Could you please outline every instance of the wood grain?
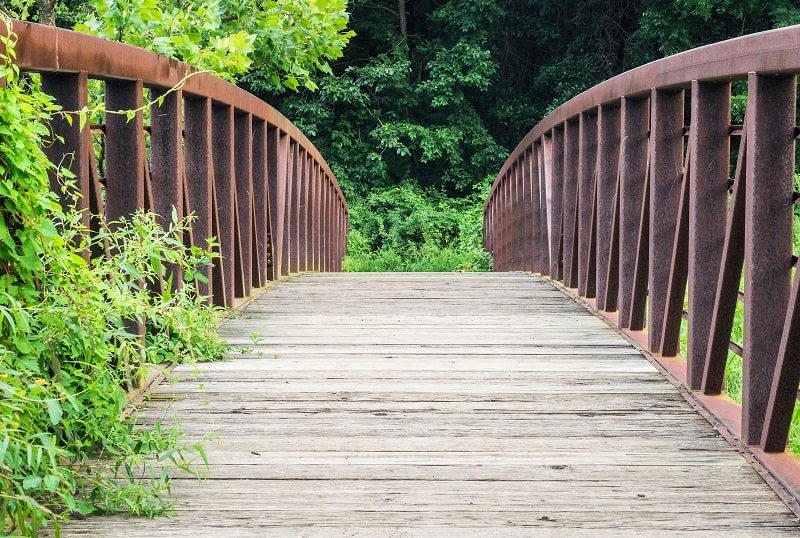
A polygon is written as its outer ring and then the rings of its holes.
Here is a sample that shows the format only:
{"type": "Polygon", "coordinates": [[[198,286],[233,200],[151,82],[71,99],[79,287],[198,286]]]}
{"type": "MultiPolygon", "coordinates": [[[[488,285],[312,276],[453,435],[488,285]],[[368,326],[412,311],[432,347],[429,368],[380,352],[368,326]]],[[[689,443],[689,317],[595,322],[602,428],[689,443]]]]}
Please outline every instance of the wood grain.
{"type": "Polygon", "coordinates": [[[465,537],[571,536],[593,533],[599,536],[757,536],[796,535],[800,527],[788,509],[741,456],[693,409],[653,366],[613,330],[533,275],[510,274],[321,274],[296,276],[273,286],[223,325],[219,331],[232,348],[228,362],[176,368],[179,381],[158,387],[150,404],[139,413],[141,423],[180,424],[191,440],[214,436],[206,445],[211,466],[203,483],[176,472],[172,487],[176,505],[174,517],[149,520],[116,515],[76,521],[67,526],[62,536],[155,537],[372,536],[465,537]]]}

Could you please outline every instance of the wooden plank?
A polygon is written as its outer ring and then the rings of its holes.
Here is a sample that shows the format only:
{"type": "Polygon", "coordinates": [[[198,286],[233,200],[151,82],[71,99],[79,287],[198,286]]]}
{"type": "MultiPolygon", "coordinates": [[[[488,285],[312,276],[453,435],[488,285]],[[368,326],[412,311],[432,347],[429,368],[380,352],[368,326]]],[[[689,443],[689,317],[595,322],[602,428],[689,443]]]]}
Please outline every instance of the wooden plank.
{"type": "Polygon", "coordinates": [[[66,527],[62,536],[155,537],[356,536],[567,536],[594,531],[601,535],[770,536],[796,534],[800,528],[788,508],[714,428],[699,416],[657,370],[613,329],[534,276],[518,273],[500,274],[342,274],[293,276],[277,283],[219,329],[232,348],[229,362],[176,367],[174,380],[155,389],[151,403],[138,416],[142,424],[179,422],[189,442],[215,435],[205,446],[211,465],[204,483],[176,471],[171,484],[176,503],[173,519],[144,520],[119,515],[75,521],[66,527]]]}

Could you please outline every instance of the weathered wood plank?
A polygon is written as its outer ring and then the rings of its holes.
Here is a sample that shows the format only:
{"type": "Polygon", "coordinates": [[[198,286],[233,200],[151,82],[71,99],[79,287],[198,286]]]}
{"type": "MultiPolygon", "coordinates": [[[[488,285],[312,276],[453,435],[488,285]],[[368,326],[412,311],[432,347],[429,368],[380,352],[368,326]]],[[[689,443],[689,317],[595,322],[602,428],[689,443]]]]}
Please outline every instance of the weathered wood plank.
{"type": "Polygon", "coordinates": [[[175,368],[178,381],[156,388],[151,404],[139,413],[142,424],[179,422],[190,440],[216,434],[206,449],[212,466],[203,484],[177,472],[171,486],[176,499],[175,517],[153,521],[117,516],[76,521],[65,528],[64,536],[152,537],[373,536],[463,537],[566,536],[589,532],[618,536],[774,536],[800,533],[798,522],[743,458],[667,383],[653,366],[611,328],[535,277],[523,274],[338,274],[298,276],[276,284],[219,329],[232,348],[230,362],[175,368]]]}

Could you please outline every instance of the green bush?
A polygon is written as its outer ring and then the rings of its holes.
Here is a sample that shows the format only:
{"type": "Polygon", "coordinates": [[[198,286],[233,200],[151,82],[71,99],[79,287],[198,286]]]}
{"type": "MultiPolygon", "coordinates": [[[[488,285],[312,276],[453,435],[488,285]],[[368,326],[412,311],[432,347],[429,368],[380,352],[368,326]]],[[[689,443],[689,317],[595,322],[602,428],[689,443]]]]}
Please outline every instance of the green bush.
{"type": "Polygon", "coordinates": [[[491,256],[482,249],[482,203],[477,195],[467,198],[449,198],[432,190],[406,184],[372,191],[364,200],[357,200],[351,204],[350,219],[352,229],[350,233],[348,254],[344,261],[345,271],[485,271],[491,270],[491,256]]]}
{"type": "Polygon", "coordinates": [[[33,84],[24,80],[13,63],[13,39],[3,38],[6,52],[0,64],[0,178],[0,532],[34,537],[41,526],[51,521],[58,535],[60,522],[71,514],[123,510],[152,517],[169,507],[169,479],[165,465],[175,465],[190,470],[190,460],[204,457],[201,445],[183,446],[176,431],[145,429],[123,416],[127,403],[126,382],[142,374],[140,368],[146,361],[217,358],[225,351],[215,332],[220,312],[207,308],[193,284],[201,266],[211,263],[212,254],[202,249],[184,247],[180,241],[188,222],[174,222],[169,230],[159,229],[152,215],[141,213],[124,222],[116,222],[92,238],[80,226],[80,214],[62,209],[50,187],[48,173],[54,169],[41,150],[49,137],[47,123],[56,106],[33,84]],[[168,279],[168,263],[182,268],[187,280],[164,293],[153,293],[157,281],[168,279]],[[108,243],[115,255],[88,262],[86,254],[96,243],[108,243]],[[145,343],[127,330],[134,322],[152,329],[145,343]]]}

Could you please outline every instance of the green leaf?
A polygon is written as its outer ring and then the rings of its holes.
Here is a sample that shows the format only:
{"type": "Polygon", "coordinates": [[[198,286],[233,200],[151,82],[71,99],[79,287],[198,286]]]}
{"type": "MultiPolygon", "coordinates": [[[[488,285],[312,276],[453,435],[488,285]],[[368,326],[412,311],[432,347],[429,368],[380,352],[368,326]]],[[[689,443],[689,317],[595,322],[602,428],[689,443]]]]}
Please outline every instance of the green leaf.
{"type": "Polygon", "coordinates": [[[23,481],[23,488],[26,490],[30,490],[35,489],[40,487],[42,483],[42,477],[35,475],[28,475],[23,481]]]}
{"type": "Polygon", "coordinates": [[[94,504],[86,502],[77,502],[77,511],[82,515],[89,515],[94,513],[97,511],[97,507],[94,504]]]}
{"type": "Polygon", "coordinates": [[[46,402],[49,417],[52,425],[57,425],[61,421],[63,414],[63,410],[61,405],[59,401],[55,399],[47,399],[46,402]]]}
{"type": "Polygon", "coordinates": [[[45,489],[51,492],[55,492],[58,488],[60,482],[60,478],[55,475],[46,475],[43,481],[45,489]]]}

